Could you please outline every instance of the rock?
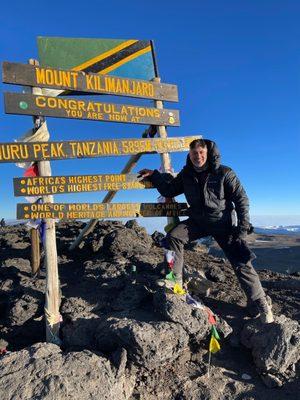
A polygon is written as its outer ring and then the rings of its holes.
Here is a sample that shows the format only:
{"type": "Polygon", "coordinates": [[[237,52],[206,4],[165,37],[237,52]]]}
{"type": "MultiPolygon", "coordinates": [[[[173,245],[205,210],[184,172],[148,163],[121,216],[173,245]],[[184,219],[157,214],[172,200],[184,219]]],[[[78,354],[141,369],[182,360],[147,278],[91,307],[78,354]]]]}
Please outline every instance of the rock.
{"type": "Polygon", "coordinates": [[[214,282],[225,282],[225,275],[223,271],[217,266],[210,266],[206,273],[205,274],[208,279],[214,282]]]}
{"type": "MultiPolygon", "coordinates": [[[[196,341],[200,341],[207,337],[210,331],[211,327],[210,323],[208,321],[208,314],[206,310],[191,307],[190,305],[186,303],[185,296],[176,295],[163,289],[156,291],[154,298],[154,305],[158,312],[162,315],[164,319],[181,324],[182,326],[188,334],[193,336],[196,341]]],[[[217,324],[216,325],[217,330],[226,337],[232,332],[232,328],[228,325],[226,321],[219,317],[216,317],[217,324]]]]}
{"type": "Polygon", "coordinates": [[[199,341],[207,336],[210,330],[207,314],[204,310],[193,308],[186,303],[185,296],[176,295],[171,292],[169,293],[164,288],[156,292],[154,296],[154,305],[158,312],[168,321],[179,323],[189,335],[195,335],[199,341]]]}
{"type": "Polygon", "coordinates": [[[111,304],[112,309],[118,311],[127,310],[129,311],[138,308],[142,302],[149,298],[149,302],[153,301],[152,300],[151,296],[144,286],[132,284],[128,284],[119,294],[111,304]]]}
{"type": "Polygon", "coordinates": [[[276,373],[283,373],[300,359],[300,326],[298,322],[284,316],[285,315],[276,316],[273,324],[263,324],[257,319],[250,322],[245,325],[241,333],[241,341],[243,345],[251,349],[254,361],[260,372],[268,372],[276,375],[276,373]]]}
{"type": "Polygon", "coordinates": [[[5,340],[1,338],[0,339],[0,351],[3,350],[5,350],[7,348],[8,344],[9,343],[5,340]]]}
{"type": "Polygon", "coordinates": [[[78,318],[71,321],[67,321],[62,327],[62,332],[63,344],[66,348],[95,349],[95,333],[97,328],[99,324],[99,317],[92,314],[87,318],[78,318]]]}
{"type": "Polygon", "coordinates": [[[188,281],[187,285],[188,291],[193,295],[200,296],[209,296],[210,291],[213,286],[213,282],[207,279],[204,275],[202,276],[202,271],[199,271],[198,276],[191,277],[188,281]]]}
{"type": "Polygon", "coordinates": [[[215,315],[216,319],[216,327],[219,333],[221,333],[223,336],[225,338],[230,335],[233,331],[232,327],[227,323],[224,319],[217,315],[215,315]]]}
{"type": "Polygon", "coordinates": [[[165,235],[163,233],[156,231],[155,230],[151,236],[155,244],[156,245],[160,247],[161,245],[161,239],[162,241],[165,237],[165,235]]]}
{"type": "Polygon", "coordinates": [[[276,289],[295,290],[300,291],[300,279],[287,279],[289,280],[278,281],[280,282],[275,282],[269,281],[271,282],[266,281],[262,281],[262,285],[265,287],[272,289],[276,289]]]}
{"type": "Polygon", "coordinates": [[[241,377],[243,380],[250,380],[253,378],[251,376],[245,373],[243,373],[241,377]]]}
{"type": "Polygon", "coordinates": [[[125,227],[129,229],[135,229],[135,230],[140,228],[144,229],[138,224],[137,220],[133,219],[132,220],[128,220],[125,224],[125,227]]]}
{"type": "Polygon", "coordinates": [[[27,321],[32,319],[37,316],[42,315],[43,311],[43,297],[41,293],[38,293],[38,296],[33,296],[29,294],[24,294],[19,298],[18,298],[12,303],[11,308],[8,314],[9,319],[11,324],[15,326],[21,326],[27,321]]]}
{"type": "Polygon", "coordinates": [[[31,270],[30,261],[26,259],[20,258],[8,258],[10,259],[6,259],[4,262],[5,267],[17,267],[20,271],[24,271],[31,272],[31,270]]]}
{"type": "Polygon", "coordinates": [[[87,318],[91,316],[94,305],[80,297],[69,297],[68,299],[64,299],[62,303],[62,305],[60,311],[63,316],[73,320],[77,319],[79,317],[85,317],[87,318]]]}
{"type": "Polygon", "coordinates": [[[283,384],[282,380],[280,380],[277,376],[270,374],[265,374],[261,375],[261,378],[264,383],[268,388],[272,388],[281,387],[283,384]]]}
{"type": "Polygon", "coordinates": [[[196,252],[200,253],[207,254],[209,249],[208,248],[207,246],[201,243],[197,240],[196,241],[190,242],[189,243],[185,245],[185,249],[196,252]]]}
{"type": "Polygon", "coordinates": [[[124,347],[128,353],[128,358],[137,365],[142,366],[147,369],[152,369],[167,363],[171,363],[185,352],[189,352],[188,343],[189,338],[181,325],[170,322],[163,322],[159,321],[149,322],[142,322],[127,318],[122,318],[110,317],[104,325],[99,325],[96,334],[96,340],[98,345],[98,349],[102,351],[109,351],[120,346],[124,347]]]}
{"type": "Polygon", "coordinates": [[[138,231],[133,229],[125,228],[115,230],[104,237],[103,246],[106,253],[112,256],[117,256],[130,257],[135,254],[144,254],[149,252],[152,245],[152,239],[147,233],[145,229],[139,227],[138,231]]]}
{"type": "Polygon", "coordinates": [[[53,344],[39,343],[24,350],[7,354],[0,359],[0,377],[1,381],[0,392],[0,400],[26,400],[39,399],[43,400],[62,399],[78,399],[83,400],[99,398],[105,400],[126,400],[132,395],[136,377],[124,369],[124,361],[118,370],[108,360],[89,351],[74,352],[63,354],[59,347],[53,344]],[[30,376],[30,384],[24,384],[29,381],[30,376]]]}

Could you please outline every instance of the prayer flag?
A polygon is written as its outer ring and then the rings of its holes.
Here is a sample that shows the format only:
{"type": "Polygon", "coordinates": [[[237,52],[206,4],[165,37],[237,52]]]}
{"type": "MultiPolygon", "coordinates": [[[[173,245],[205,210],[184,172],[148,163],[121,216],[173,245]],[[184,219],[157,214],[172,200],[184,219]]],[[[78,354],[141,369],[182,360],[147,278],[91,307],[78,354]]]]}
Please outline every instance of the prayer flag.
{"type": "Polygon", "coordinates": [[[170,273],[166,275],[166,279],[172,281],[176,282],[176,278],[172,270],[170,273]]]}
{"type": "Polygon", "coordinates": [[[183,295],[187,293],[186,292],[177,282],[174,286],[173,290],[175,294],[183,295]]]}
{"type": "Polygon", "coordinates": [[[220,345],[217,339],[212,335],[210,341],[209,346],[209,350],[211,353],[215,353],[219,351],[220,349],[220,345]]]}
{"type": "Polygon", "coordinates": [[[220,340],[220,337],[217,330],[215,326],[213,325],[211,330],[211,334],[218,340],[220,340]]]}

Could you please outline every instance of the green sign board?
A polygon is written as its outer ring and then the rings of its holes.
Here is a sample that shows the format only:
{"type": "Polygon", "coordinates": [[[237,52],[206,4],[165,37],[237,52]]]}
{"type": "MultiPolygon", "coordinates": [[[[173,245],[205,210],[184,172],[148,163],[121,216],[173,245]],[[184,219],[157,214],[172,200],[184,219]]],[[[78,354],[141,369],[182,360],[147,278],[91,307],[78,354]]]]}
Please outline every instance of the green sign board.
{"type": "Polygon", "coordinates": [[[149,40],[123,39],[104,39],[76,38],[54,37],[38,37],[38,41],[39,61],[41,66],[66,69],[71,69],[76,71],[80,71],[113,75],[121,77],[140,79],[150,81],[156,76],[151,43],[149,40]]]}

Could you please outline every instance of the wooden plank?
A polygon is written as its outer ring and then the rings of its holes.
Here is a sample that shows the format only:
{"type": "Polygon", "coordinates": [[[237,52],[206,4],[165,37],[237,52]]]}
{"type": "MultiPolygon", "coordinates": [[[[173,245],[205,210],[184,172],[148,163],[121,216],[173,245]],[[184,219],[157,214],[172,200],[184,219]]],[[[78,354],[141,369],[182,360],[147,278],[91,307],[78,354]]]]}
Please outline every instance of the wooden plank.
{"type": "MultiPolygon", "coordinates": [[[[162,172],[166,173],[170,173],[171,169],[172,171],[171,164],[171,158],[169,153],[165,151],[165,153],[160,154],[162,172]]],[[[157,127],[158,132],[158,136],[162,138],[167,138],[167,131],[165,126],[162,125],[157,127]]],[[[163,103],[162,101],[156,100],[154,103],[155,107],[162,110],[164,108],[163,103]]],[[[167,220],[168,224],[166,225],[169,226],[176,223],[176,220],[172,217],[168,217],[167,220]]],[[[158,75],[157,77],[153,79],[158,83],[160,82],[160,78],[158,75]]],[[[156,56],[154,51],[154,59],[156,59],[156,56]]]]}
{"type": "Polygon", "coordinates": [[[93,192],[100,191],[112,191],[138,189],[146,189],[153,188],[153,184],[148,181],[142,181],[138,178],[138,174],[100,174],[96,175],[74,175],[70,176],[32,177],[14,178],[14,196],[39,196],[69,193],[93,192]]]}
{"type": "Polygon", "coordinates": [[[34,277],[36,276],[40,268],[40,242],[39,233],[38,229],[31,228],[30,232],[31,242],[31,258],[30,260],[32,275],[34,277]]]}
{"type": "Polygon", "coordinates": [[[179,126],[179,110],[161,109],[145,107],[136,105],[105,103],[98,101],[86,100],[62,97],[55,97],[40,95],[35,96],[31,94],[9,93],[4,93],[5,111],[8,114],[37,115],[61,118],[88,120],[95,120],[105,122],[132,123],[135,124],[160,125],[179,126]]]}
{"type": "Polygon", "coordinates": [[[106,218],[156,217],[163,216],[187,216],[187,203],[41,203],[43,204],[34,203],[30,204],[26,203],[22,204],[17,204],[17,219],[35,219],[39,218],[64,219],[86,219],[97,218],[95,219],[106,218]]]}
{"type": "Polygon", "coordinates": [[[70,141],[38,142],[16,142],[0,143],[0,162],[12,162],[50,160],[60,160],[76,158],[91,158],[107,156],[121,156],[125,155],[157,153],[188,151],[190,142],[200,137],[198,136],[187,136],[185,137],[163,138],[124,139],[110,140],[70,141]]]}
{"type": "Polygon", "coordinates": [[[3,71],[2,78],[3,82],[25,86],[36,86],[44,88],[63,90],[70,90],[77,92],[82,92],[96,94],[106,94],[120,96],[153,99],[177,102],[178,98],[177,86],[172,84],[166,84],[150,81],[124,78],[110,75],[105,75],[93,73],[85,73],[80,71],[33,66],[25,64],[7,62],[3,62],[2,71],[3,71]]]}

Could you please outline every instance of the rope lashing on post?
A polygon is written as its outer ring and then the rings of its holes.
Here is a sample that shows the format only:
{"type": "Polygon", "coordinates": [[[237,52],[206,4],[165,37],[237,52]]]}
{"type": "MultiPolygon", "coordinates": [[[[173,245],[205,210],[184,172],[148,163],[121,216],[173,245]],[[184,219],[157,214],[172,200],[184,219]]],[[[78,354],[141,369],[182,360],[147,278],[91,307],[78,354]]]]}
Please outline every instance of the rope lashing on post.
{"type": "Polygon", "coordinates": [[[62,322],[62,317],[60,313],[56,314],[51,314],[46,307],[44,309],[47,323],[52,327],[56,324],[62,322]]]}
{"type": "Polygon", "coordinates": [[[46,307],[44,307],[44,310],[46,319],[46,323],[51,329],[49,329],[49,333],[51,334],[52,339],[52,343],[53,343],[59,346],[63,343],[62,342],[60,338],[52,332],[52,330],[53,326],[62,322],[63,319],[62,318],[61,314],[52,314],[48,311],[46,307]]]}

